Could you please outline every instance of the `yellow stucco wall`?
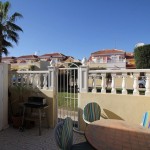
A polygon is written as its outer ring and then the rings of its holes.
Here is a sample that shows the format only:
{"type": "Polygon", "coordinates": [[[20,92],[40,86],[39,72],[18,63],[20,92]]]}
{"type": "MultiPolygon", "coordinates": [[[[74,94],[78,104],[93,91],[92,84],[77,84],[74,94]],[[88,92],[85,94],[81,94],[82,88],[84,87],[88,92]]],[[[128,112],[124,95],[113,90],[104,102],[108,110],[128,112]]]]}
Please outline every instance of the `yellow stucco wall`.
{"type": "Polygon", "coordinates": [[[85,128],[85,124],[82,118],[83,109],[86,104],[90,102],[97,102],[100,106],[102,110],[102,113],[106,115],[108,118],[113,119],[120,119],[125,120],[131,123],[141,124],[142,116],[144,112],[150,110],[150,97],[144,96],[123,95],[110,94],[92,93],[80,93],[79,96],[79,105],[78,103],[79,109],[79,114],[80,130],[84,130],[85,128]]]}
{"type": "Polygon", "coordinates": [[[56,93],[52,91],[48,90],[44,90],[42,89],[37,91],[37,90],[38,89],[34,90],[31,88],[25,88],[25,86],[21,92],[21,89],[14,86],[15,87],[9,87],[9,89],[11,93],[11,97],[9,99],[11,102],[13,112],[14,116],[16,113],[20,113],[21,109],[23,109],[22,104],[25,102],[27,102],[29,96],[37,96],[46,98],[47,102],[47,103],[49,106],[47,110],[48,119],[49,127],[54,128],[57,121],[57,114],[56,103],[57,105],[56,98],[56,93]],[[22,95],[24,96],[21,96],[22,95]]]}

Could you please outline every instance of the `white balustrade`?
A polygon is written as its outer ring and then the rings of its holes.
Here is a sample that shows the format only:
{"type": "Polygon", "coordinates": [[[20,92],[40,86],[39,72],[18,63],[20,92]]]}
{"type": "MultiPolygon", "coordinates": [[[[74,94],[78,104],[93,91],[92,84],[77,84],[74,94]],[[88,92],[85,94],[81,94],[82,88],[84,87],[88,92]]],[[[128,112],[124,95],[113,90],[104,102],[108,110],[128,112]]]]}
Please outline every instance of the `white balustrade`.
{"type": "MultiPolygon", "coordinates": [[[[131,95],[133,90],[133,95],[137,95],[141,94],[146,96],[150,96],[150,69],[123,69],[121,70],[89,70],[89,75],[93,74],[94,75],[95,73],[95,76],[99,74],[101,74],[101,93],[106,93],[106,75],[107,73],[111,74],[112,79],[111,86],[111,93],[116,94],[118,93],[118,89],[120,91],[121,89],[123,95],[124,94],[128,94],[128,89],[131,95]],[[145,73],[146,83],[145,85],[143,81],[143,86],[141,89],[141,85],[139,88],[140,80],[139,82],[140,73],[145,73]],[[119,81],[121,85],[115,83],[119,83],[119,81]]],[[[93,84],[93,88],[96,89],[97,89],[97,84],[95,81],[93,84]]],[[[93,91],[94,93],[94,90],[93,91]]]]}
{"type": "Polygon", "coordinates": [[[21,74],[19,79],[20,81],[21,86],[23,86],[24,82],[23,76],[25,75],[23,74],[21,74]]]}
{"type": "Polygon", "coordinates": [[[48,85],[50,81],[46,79],[49,79],[47,78],[49,73],[49,71],[16,71],[18,72],[13,73],[15,72],[11,72],[10,75],[10,86],[23,86],[35,88],[42,89],[42,88],[44,89],[48,89],[47,85],[48,85]]]}
{"type": "Polygon", "coordinates": [[[138,86],[138,79],[139,73],[134,73],[133,76],[134,80],[133,87],[133,95],[139,95],[138,86]]]}
{"type": "Polygon", "coordinates": [[[146,73],[146,86],[145,84],[146,90],[145,95],[148,96],[150,95],[150,73],[146,73]]]}
{"type": "MultiPolygon", "coordinates": [[[[129,93],[127,92],[128,90],[133,91],[133,95],[139,95],[143,90],[144,95],[149,96],[150,96],[150,69],[132,69],[112,70],[89,70],[89,68],[87,65],[87,61],[85,57],[82,61],[83,65],[82,64],[79,68],[79,73],[78,77],[79,89],[80,92],[86,92],[86,94],[89,90],[88,79],[91,74],[93,76],[92,89],[92,93],[96,93],[98,88],[102,88],[101,89],[101,93],[103,93],[107,94],[106,91],[106,74],[111,74],[111,84],[110,89],[112,94],[117,94],[117,90],[121,90],[123,95],[129,93]],[[144,72],[145,74],[146,81],[145,88],[139,88],[139,82],[138,78],[139,78],[141,72],[144,72]],[[101,76],[100,81],[102,82],[101,83],[100,87],[98,85],[96,80],[97,76],[101,76]],[[128,84],[132,84],[130,87],[130,89],[128,88],[128,84]],[[118,83],[118,79],[120,83],[118,87],[118,83]],[[131,82],[127,81],[130,79],[131,82]]],[[[29,87],[30,86],[34,88],[36,88],[48,90],[52,90],[56,89],[57,85],[56,83],[57,75],[56,77],[57,71],[57,66],[56,68],[53,60],[47,71],[23,71],[11,72],[10,76],[8,76],[12,79],[9,79],[10,83],[9,84],[10,86],[21,85],[29,87]]]]}
{"type": "Polygon", "coordinates": [[[44,76],[43,85],[43,89],[47,90],[48,89],[47,86],[47,76],[49,75],[45,74],[42,76],[44,76]]]}
{"type": "Polygon", "coordinates": [[[101,93],[106,93],[106,73],[102,74],[101,73],[102,78],[102,82],[101,84],[102,90],[101,88],[101,93]]]}
{"type": "Polygon", "coordinates": [[[127,94],[126,85],[126,79],[127,75],[128,74],[124,73],[122,75],[123,79],[122,77],[122,94],[126,94],[125,95],[127,94]]]}
{"type": "Polygon", "coordinates": [[[116,94],[115,81],[116,74],[112,73],[114,74],[111,74],[112,78],[111,89],[112,87],[111,92],[112,94],[116,94]]]}
{"type": "Polygon", "coordinates": [[[93,90],[92,88],[92,93],[96,93],[97,92],[96,87],[96,76],[92,76],[93,81],[92,82],[93,90]]]}
{"type": "Polygon", "coordinates": [[[41,75],[39,74],[37,74],[36,77],[37,79],[36,80],[37,88],[41,89],[41,78],[40,80],[41,75]]]}
{"type": "Polygon", "coordinates": [[[30,81],[29,74],[26,74],[25,79],[26,84],[27,82],[27,87],[29,87],[30,81]]]}

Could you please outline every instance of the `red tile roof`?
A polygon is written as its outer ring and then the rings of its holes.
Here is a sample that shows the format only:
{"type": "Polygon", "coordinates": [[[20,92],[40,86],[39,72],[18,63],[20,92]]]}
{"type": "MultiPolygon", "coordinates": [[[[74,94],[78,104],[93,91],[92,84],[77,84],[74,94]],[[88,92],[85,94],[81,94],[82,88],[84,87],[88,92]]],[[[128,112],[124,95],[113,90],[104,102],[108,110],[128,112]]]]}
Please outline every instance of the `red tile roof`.
{"type": "Polygon", "coordinates": [[[25,56],[21,56],[16,59],[34,59],[39,57],[36,55],[23,55],[25,56]]]}
{"type": "Polygon", "coordinates": [[[48,54],[45,54],[38,57],[40,58],[44,58],[47,57],[45,58],[50,57],[54,57],[52,58],[59,57],[67,57],[63,54],[59,53],[52,53],[48,54]]]}
{"type": "Polygon", "coordinates": [[[90,54],[94,56],[99,55],[106,55],[119,54],[125,54],[125,51],[116,49],[107,49],[105,50],[100,50],[92,53],[90,54]]]}

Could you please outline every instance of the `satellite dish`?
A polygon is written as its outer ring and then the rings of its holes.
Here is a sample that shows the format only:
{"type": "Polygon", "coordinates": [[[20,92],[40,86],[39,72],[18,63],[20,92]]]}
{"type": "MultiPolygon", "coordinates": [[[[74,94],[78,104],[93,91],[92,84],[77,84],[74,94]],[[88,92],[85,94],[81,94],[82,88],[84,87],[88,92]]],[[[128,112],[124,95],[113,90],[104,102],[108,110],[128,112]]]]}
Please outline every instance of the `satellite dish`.
{"type": "Polygon", "coordinates": [[[36,52],[35,50],[34,55],[37,55],[37,51],[36,52]]]}
{"type": "Polygon", "coordinates": [[[143,43],[137,43],[135,46],[135,48],[146,45],[143,43]]]}

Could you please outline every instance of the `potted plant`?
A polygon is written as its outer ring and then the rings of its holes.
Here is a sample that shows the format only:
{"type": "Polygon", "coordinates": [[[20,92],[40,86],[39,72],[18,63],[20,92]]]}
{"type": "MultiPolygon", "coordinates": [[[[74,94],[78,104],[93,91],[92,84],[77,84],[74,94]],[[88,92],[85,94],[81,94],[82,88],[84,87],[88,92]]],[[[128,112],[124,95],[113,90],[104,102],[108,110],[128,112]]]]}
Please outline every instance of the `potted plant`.
{"type": "Polygon", "coordinates": [[[23,107],[24,99],[23,95],[25,91],[26,88],[24,88],[26,87],[20,84],[17,85],[14,85],[16,86],[10,88],[9,92],[9,96],[10,110],[11,114],[10,112],[10,117],[8,118],[11,118],[12,123],[13,127],[18,128],[21,126],[22,122],[22,115],[23,107]],[[11,90],[11,94],[10,92],[11,90]]]}

